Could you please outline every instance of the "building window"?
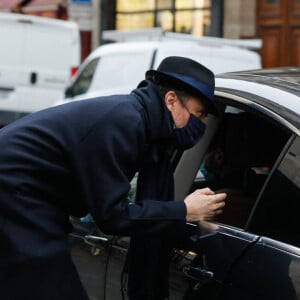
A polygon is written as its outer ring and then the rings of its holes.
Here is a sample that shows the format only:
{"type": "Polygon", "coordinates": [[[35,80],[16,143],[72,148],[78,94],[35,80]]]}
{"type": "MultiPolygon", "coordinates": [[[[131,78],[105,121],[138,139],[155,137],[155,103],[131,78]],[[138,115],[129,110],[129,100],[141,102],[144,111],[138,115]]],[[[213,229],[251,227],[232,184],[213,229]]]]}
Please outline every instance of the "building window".
{"type": "Polygon", "coordinates": [[[165,31],[190,33],[201,36],[204,35],[208,35],[211,24],[211,0],[147,0],[143,1],[135,0],[117,0],[116,11],[116,29],[138,29],[145,28],[160,27],[165,31]]]}

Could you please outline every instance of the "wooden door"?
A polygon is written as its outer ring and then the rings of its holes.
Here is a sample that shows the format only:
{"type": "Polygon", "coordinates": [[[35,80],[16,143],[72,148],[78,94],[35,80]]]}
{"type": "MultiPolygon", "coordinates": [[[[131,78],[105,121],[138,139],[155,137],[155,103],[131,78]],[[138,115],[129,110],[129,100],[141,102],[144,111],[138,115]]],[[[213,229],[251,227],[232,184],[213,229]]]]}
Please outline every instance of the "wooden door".
{"type": "Polygon", "coordinates": [[[287,45],[288,50],[289,50],[287,54],[287,65],[300,65],[300,0],[289,0],[288,12],[287,33],[288,40],[287,45]]]}
{"type": "Polygon", "coordinates": [[[271,67],[293,65],[300,65],[300,0],[257,0],[257,34],[259,38],[262,38],[263,42],[263,46],[261,50],[263,67],[271,67]]]}

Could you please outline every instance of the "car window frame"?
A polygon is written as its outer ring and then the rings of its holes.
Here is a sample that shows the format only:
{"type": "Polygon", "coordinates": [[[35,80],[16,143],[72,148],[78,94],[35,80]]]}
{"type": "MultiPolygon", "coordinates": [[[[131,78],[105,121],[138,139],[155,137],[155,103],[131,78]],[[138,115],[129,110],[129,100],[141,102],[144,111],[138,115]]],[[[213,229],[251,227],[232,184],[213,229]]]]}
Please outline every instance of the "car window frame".
{"type": "Polygon", "coordinates": [[[100,56],[92,59],[84,65],[82,69],[81,69],[72,83],[67,89],[66,92],[66,96],[69,97],[73,97],[87,93],[90,87],[92,82],[98,65],[101,58],[100,56]],[[89,79],[89,81],[84,91],[80,92],[75,92],[75,90],[80,82],[84,76],[84,75],[87,70],[92,64],[93,66],[92,73],[89,79]]]}
{"type": "MultiPolygon", "coordinates": [[[[280,170],[282,162],[287,159],[288,154],[295,143],[300,141],[300,136],[294,133],[290,137],[283,150],[282,150],[269,175],[256,200],[255,204],[250,215],[247,223],[245,229],[250,232],[254,232],[255,234],[276,240],[281,243],[292,245],[294,247],[300,247],[300,239],[290,238],[290,230],[287,229],[288,226],[280,226],[280,234],[276,232],[275,226],[273,233],[267,233],[264,228],[263,228],[255,222],[260,220],[262,214],[266,215],[264,209],[264,205],[267,204],[268,206],[269,196],[265,196],[266,190],[271,188],[273,183],[272,180],[276,175],[276,171],[281,172],[280,170]]],[[[295,183],[288,178],[288,182],[295,183]]],[[[283,224],[285,224],[284,217],[282,219],[283,224]]],[[[274,214],[273,210],[269,213],[274,214]]]]}
{"type": "MultiPolygon", "coordinates": [[[[275,124],[292,136],[293,132],[299,130],[286,120],[268,108],[263,106],[259,103],[256,103],[244,97],[234,95],[227,92],[217,91],[215,94],[215,103],[219,108],[220,114],[224,114],[226,106],[231,106],[253,114],[258,117],[261,117],[275,124]]],[[[201,151],[201,162],[207,146],[207,143],[211,143],[213,135],[211,135],[203,144],[203,141],[191,149],[184,152],[182,158],[179,162],[174,175],[175,179],[175,199],[182,200],[189,192],[195,179],[195,177],[188,183],[186,178],[182,180],[177,177],[184,177],[184,175],[178,176],[182,172],[186,172],[186,176],[189,171],[184,169],[184,165],[188,164],[189,156],[194,154],[193,152],[201,151]],[[183,189],[183,185],[189,186],[183,189]]],[[[281,152],[271,169],[267,179],[256,197],[247,221],[244,227],[239,229],[247,230],[246,229],[253,210],[260,198],[260,194],[264,188],[265,185],[272,172],[277,165],[279,158],[285,153],[288,142],[281,150],[281,152]]],[[[225,225],[231,226],[230,224],[222,223],[225,225]]],[[[195,170],[191,172],[197,174],[195,170]]],[[[207,139],[204,135],[203,140],[207,139]]],[[[212,121],[218,123],[218,120],[212,121]]],[[[210,122],[209,118],[207,122],[210,122]]]]}
{"type": "MultiPolygon", "coordinates": [[[[267,177],[259,193],[256,198],[255,202],[253,206],[247,222],[244,228],[241,228],[246,231],[249,230],[249,225],[252,219],[255,214],[255,210],[257,206],[260,202],[266,186],[269,182],[275,171],[279,166],[282,160],[285,156],[288,150],[291,146],[296,137],[299,136],[299,130],[294,125],[290,123],[285,119],[270,109],[270,107],[265,107],[259,103],[256,103],[247,99],[243,97],[234,95],[227,92],[217,91],[216,103],[221,102],[222,106],[226,106],[230,105],[248,112],[253,113],[257,116],[267,118],[269,122],[275,123],[290,135],[290,136],[284,147],[282,149],[267,177]]],[[[223,225],[231,226],[227,224],[223,225]]],[[[255,231],[253,234],[257,234],[255,231]]]]}

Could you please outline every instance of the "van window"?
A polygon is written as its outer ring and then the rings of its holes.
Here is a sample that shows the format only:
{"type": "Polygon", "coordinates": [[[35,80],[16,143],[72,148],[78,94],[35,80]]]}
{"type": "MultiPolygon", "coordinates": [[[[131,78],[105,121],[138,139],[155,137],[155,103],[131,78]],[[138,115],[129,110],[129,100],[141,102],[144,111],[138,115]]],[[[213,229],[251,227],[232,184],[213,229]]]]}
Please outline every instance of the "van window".
{"type": "Polygon", "coordinates": [[[85,93],[86,93],[89,88],[95,72],[99,59],[100,58],[95,58],[89,62],[81,72],[72,86],[68,89],[67,94],[67,96],[71,97],[85,93]]]}
{"type": "Polygon", "coordinates": [[[274,164],[286,143],[289,137],[286,132],[269,121],[251,112],[245,111],[228,105],[221,121],[201,165],[200,172],[202,178],[194,183],[193,189],[209,186],[214,191],[227,193],[226,206],[223,213],[216,218],[216,221],[241,228],[245,228],[246,224],[256,200],[274,164]]]}
{"type": "Polygon", "coordinates": [[[300,137],[297,137],[289,148],[279,166],[274,172],[271,177],[254,212],[249,225],[249,229],[257,234],[266,236],[300,247],[300,230],[299,223],[300,201],[300,137]]]}

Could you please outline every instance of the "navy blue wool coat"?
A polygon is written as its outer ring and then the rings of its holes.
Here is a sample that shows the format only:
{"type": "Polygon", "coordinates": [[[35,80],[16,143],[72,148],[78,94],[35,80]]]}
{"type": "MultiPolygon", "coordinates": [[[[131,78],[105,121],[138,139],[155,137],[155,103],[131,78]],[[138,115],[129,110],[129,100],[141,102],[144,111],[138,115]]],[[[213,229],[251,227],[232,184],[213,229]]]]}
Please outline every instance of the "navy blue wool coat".
{"type": "Polygon", "coordinates": [[[71,259],[67,236],[70,230],[69,215],[83,216],[90,211],[98,226],[106,233],[136,237],[143,236],[175,236],[184,231],[186,214],[186,208],[183,202],[162,202],[146,197],[136,204],[129,204],[127,198],[130,187],[130,182],[136,172],[145,164],[156,160],[155,146],[170,138],[172,134],[172,123],[171,118],[155,85],[148,81],[144,81],[128,95],[118,95],[79,101],[50,108],[29,115],[1,129],[0,134],[0,293],[0,299],[87,299],[71,259]]]}

